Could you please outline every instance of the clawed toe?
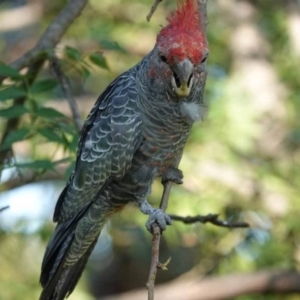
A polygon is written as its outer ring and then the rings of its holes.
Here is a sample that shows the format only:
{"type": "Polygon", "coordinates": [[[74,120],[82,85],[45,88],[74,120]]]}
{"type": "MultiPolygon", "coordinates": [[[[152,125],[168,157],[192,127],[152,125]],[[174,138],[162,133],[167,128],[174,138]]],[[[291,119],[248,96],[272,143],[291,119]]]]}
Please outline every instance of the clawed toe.
{"type": "Polygon", "coordinates": [[[146,224],[146,227],[148,231],[152,232],[152,226],[155,222],[158,225],[161,230],[162,231],[166,230],[167,225],[171,225],[172,224],[172,220],[171,219],[163,210],[159,209],[154,209],[152,213],[149,216],[149,218],[146,224]]]}

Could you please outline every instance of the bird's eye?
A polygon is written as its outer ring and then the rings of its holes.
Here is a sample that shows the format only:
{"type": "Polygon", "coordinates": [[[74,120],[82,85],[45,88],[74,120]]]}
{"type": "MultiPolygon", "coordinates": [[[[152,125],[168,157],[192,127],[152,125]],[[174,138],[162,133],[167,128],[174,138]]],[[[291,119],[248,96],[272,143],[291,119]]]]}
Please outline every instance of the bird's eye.
{"type": "Polygon", "coordinates": [[[167,58],[163,55],[161,55],[160,58],[162,62],[166,63],[167,62],[167,58]]]}
{"type": "Polygon", "coordinates": [[[202,58],[201,63],[201,64],[206,62],[206,61],[208,57],[208,55],[206,55],[202,58]]]}

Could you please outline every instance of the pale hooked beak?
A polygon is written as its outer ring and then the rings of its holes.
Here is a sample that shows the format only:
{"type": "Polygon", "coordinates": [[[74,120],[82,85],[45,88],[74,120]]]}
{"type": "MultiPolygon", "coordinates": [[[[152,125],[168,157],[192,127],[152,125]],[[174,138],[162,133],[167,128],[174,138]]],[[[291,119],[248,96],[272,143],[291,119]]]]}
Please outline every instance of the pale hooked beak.
{"type": "Polygon", "coordinates": [[[185,59],[175,66],[173,76],[171,80],[175,93],[180,97],[186,97],[190,94],[191,88],[193,84],[194,79],[193,76],[193,70],[194,68],[192,63],[187,59],[185,59]]]}

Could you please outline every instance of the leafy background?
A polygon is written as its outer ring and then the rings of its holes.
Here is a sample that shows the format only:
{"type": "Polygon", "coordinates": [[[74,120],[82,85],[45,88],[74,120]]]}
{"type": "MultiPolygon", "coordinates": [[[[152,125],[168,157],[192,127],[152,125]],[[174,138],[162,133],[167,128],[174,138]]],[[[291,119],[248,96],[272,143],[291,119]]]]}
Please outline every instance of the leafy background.
{"type": "MultiPolygon", "coordinates": [[[[251,228],[230,230],[202,224],[187,225],[176,223],[165,232],[161,249],[162,262],[171,256],[170,270],[157,274],[160,283],[197,269],[198,274],[215,276],[241,272],[249,273],[264,269],[299,269],[300,256],[299,231],[299,192],[300,96],[299,65],[300,51],[299,30],[300,16],[296,1],[218,1],[209,1],[209,17],[208,38],[210,45],[210,56],[208,62],[208,76],[205,98],[211,109],[206,122],[195,124],[181,163],[185,177],[183,186],[174,186],[168,211],[175,214],[188,215],[219,213],[222,219],[250,222],[251,228]]],[[[1,145],[1,150],[13,145],[14,157],[4,163],[0,189],[0,206],[11,205],[0,216],[0,299],[8,300],[37,298],[40,292],[38,280],[43,252],[54,227],[51,217],[56,200],[72,169],[78,138],[77,131],[60,87],[48,64],[32,86],[24,84],[30,79],[6,66],[34,45],[40,35],[64,4],[59,1],[1,1],[0,6],[0,23],[5,24],[0,31],[1,74],[10,75],[10,80],[5,81],[0,90],[0,129],[2,133],[7,120],[17,116],[21,118],[20,126],[9,134],[1,145]],[[14,26],[6,15],[26,6],[32,14],[32,21],[20,26],[14,26]],[[12,99],[25,96],[25,105],[12,106],[12,99]]],[[[118,75],[138,62],[154,45],[156,35],[170,10],[175,7],[175,1],[164,0],[149,24],[145,18],[153,2],[146,0],[141,1],[129,0],[99,1],[91,0],[81,15],[70,28],[56,50],[62,62],[63,68],[70,79],[73,94],[77,100],[81,115],[85,118],[99,94],[118,75]]],[[[85,299],[144,286],[149,271],[151,238],[143,226],[146,220],[136,207],[129,206],[120,214],[114,216],[102,234],[83,278],[71,299],[85,299]]],[[[156,181],[150,199],[154,205],[158,205],[162,189],[156,181]]],[[[283,299],[280,295],[239,296],[238,300],[263,299],[283,299]]],[[[285,295],[284,299],[299,299],[297,295],[285,295]]]]}

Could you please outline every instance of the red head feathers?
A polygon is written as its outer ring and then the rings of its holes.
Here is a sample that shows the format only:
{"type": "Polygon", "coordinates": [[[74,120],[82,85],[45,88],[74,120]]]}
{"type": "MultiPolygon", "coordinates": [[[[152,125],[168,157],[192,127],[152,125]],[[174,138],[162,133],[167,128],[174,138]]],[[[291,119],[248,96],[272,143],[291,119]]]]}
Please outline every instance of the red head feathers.
{"type": "Polygon", "coordinates": [[[159,49],[166,58],[169,63],[178,63],[188,57],[194,64],[199,64],[207,53],[208,51],[208,47],[204,29],[202,28],[198,11],[198,5],[196,0],[180,0],[178,3],[178,9],[171,14],[167,19],[168,25],[161,30],[157,37],[157,45],[159,49]]]}

